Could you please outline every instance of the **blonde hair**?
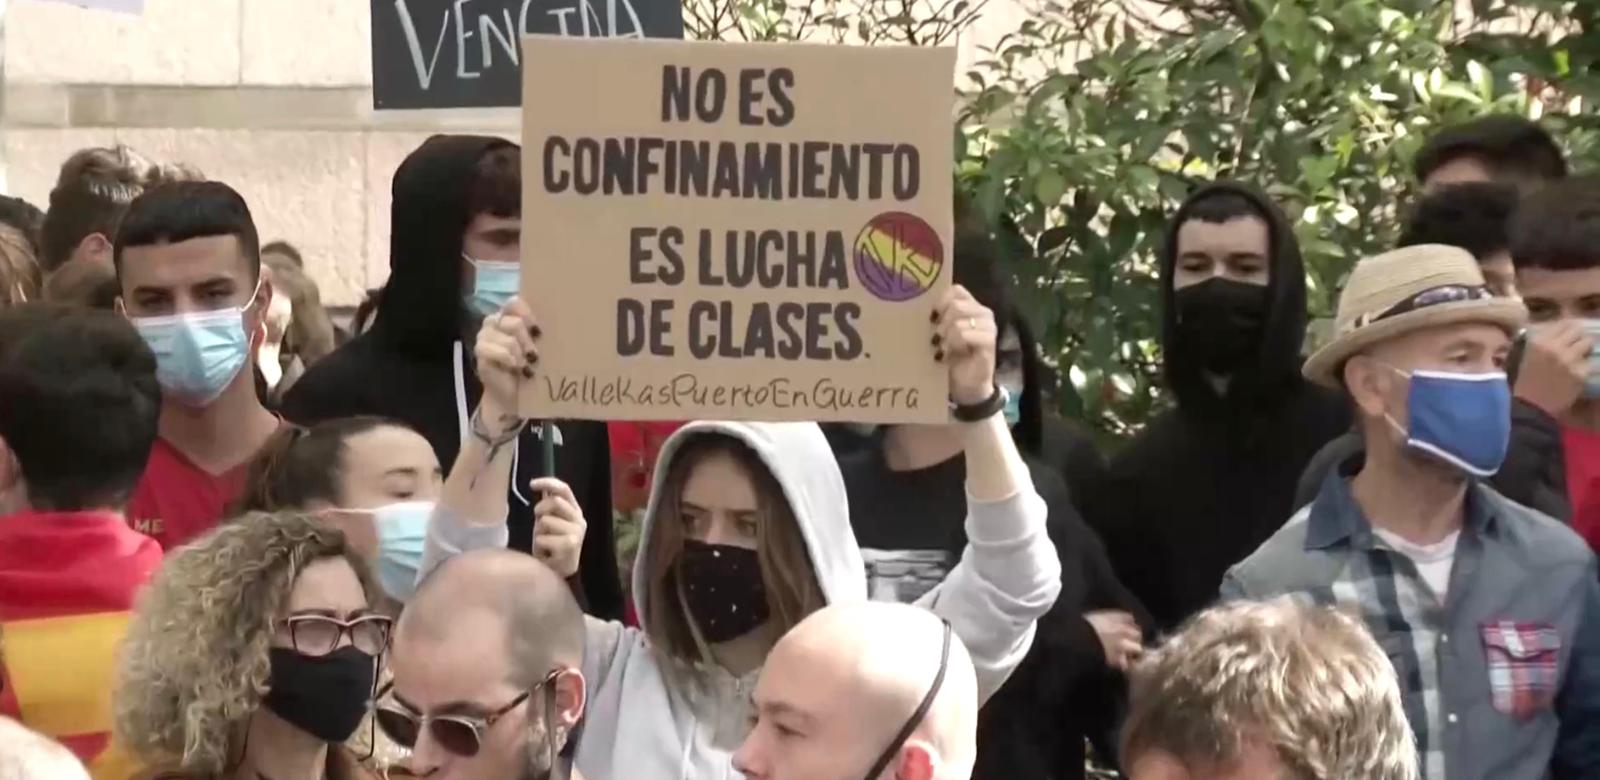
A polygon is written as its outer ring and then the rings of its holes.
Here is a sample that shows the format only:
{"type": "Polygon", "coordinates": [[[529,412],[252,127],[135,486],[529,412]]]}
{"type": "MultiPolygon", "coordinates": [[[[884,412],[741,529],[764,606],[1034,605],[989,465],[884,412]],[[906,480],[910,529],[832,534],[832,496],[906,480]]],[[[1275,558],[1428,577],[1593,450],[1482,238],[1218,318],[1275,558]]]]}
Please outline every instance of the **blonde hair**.
{"type": "Polygon", "coordinates": [[[775,634],[781,635],[826,604],[803,534],[783,489],[759,456],[741,441],[723,434],[701,434],[683,443],[673,455],[650,526],[647,593],[648,609],[644,620],[647,633],[658,648],[676,660],[694,662],[703,655],[681,602],[675,566],[685,539],[681,507],[683,490],[693,469],[710,457],[731,456],[752,483],[758,500],[757,552],[775,634]]]}
{"type": "Polygon", "coordinates": [[[305,365],[310,365],[333,351],[336,339],[334,326],[321,302],[319,289],[314,281],[281,250],[263,251],[262,262],[271,269],[271,280],[275,294],[287,295],[291,303],[291,320],[284,341],[284,353],[300,357],[305,365]]]}
{"type": "Polygon", "coordinates": [[[0,224],[0,306],[21,304],[39,298],[43,282],[42,272],[32,247],[25,235],[14,227],[0,224]]]}
{"type": "Polygon", "coordinates": [[[1413,735],[1407,723],[1397,679],[1387,657],[1359,620],[1332,609],[1302,604],[1286,597],[1271,602],[1233,604],[1204,611],[1141,663],[1132,674],[1132,705],[1124,730],[1123,755],[1126,763],[1153,751],[1165,753],[1193,768],[1226,769],[1239,760],[1250,743],[1271,750],[1295,780],[1416,780],[1419,766],[1413,735]]]}
{"type": "Polygon", "coordinates": [[[121,650],[114,701],[115,733],[120,742],[151,765],[175,765],[185,771],[210,774],[224,771],[236,755],[246,722],[261,704],[270,672],[269,650],[277,622],[286,615],[289,596],[300,573],[312,562],[343,557],[357,575],[370,602],[378,596],[364,565],[348,547],[344,535],[299,512],[249,514],[228,522],[196,542],[171,554],[140,599],[121,650]]]}

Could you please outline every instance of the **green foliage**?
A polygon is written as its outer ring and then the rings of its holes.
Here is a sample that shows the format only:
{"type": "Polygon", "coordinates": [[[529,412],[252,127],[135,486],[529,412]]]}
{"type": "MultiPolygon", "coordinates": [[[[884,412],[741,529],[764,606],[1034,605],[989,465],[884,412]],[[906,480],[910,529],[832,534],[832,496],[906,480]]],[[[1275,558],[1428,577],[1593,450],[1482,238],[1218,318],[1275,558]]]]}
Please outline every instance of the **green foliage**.
{"type": "MultiPolygon", "coordinates": [[[[1470,7],[1448,0],[1084,0],[1022,0],[1032,12],[1019,28],[992,46],[966,76],[957,134],[957,181],[993,228],[1017,231],[1033,251],[1014,252],[1011,270],[1050,362],[1063,378],[1056,396],[1062,412],[1113,436],[1135,429],[1161,407],[1157,261],[1166,218],[1196,182],[1232,177],[1265,186],[1293,218],[1306,260],[1312,317],[1331,316],[1340,283],[1356,259],[1391,246],[1414,188],[1409,163],[1429,130],[1492,111],[1537,115],[1567,144],[1580,169],[1600,155],[1600,121],[1591,112],[1600,95],[1600,4],[1587,0],[1472,0],[1470,7]]],[[[921,24],[948,39],[969,24],[980,7],[940,5],[939,0],[866,0],[841,21],[839,0],[817,0],[802,8],[777,0],[687,0],[686,19],[710,7],[743,8],[764,21],[732,35],[690,22],[700,36],[791,39],[821,24],[834,33],[824,41],[931,43],[904,32],[921,24]]]]}

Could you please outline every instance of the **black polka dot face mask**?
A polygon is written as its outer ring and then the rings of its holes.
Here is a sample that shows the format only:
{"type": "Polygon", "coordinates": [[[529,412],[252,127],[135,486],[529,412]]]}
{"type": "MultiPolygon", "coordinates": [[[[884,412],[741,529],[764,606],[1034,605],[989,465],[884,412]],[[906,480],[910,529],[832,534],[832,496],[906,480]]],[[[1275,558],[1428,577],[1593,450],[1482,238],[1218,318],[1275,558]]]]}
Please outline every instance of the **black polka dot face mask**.
{"type": "Polygon", "coordinates": [[[676,564],[681,589],[689,614],[708,643],[722,643],[738,638],[758,628],[768,620],[770,614],[758,556],[755,550],[737,546],[708,544],[686,539],[676,564]]]}

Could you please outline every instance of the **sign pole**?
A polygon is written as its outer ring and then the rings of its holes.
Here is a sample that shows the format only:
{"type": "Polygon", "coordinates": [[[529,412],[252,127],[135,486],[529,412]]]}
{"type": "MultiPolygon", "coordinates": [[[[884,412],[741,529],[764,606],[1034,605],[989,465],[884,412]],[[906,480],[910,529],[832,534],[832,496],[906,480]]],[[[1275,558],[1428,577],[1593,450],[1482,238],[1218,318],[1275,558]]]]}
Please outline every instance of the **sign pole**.
{"type": "Polygon", "coordinates": [[[10,194],[8,175],[9,168],[5,142],[8,137],[6,126],[6,86],[7,82],[5,65],[6,43],[6,22],[8,6],[7,0],[0,0],[0,193],[10,194]]]}

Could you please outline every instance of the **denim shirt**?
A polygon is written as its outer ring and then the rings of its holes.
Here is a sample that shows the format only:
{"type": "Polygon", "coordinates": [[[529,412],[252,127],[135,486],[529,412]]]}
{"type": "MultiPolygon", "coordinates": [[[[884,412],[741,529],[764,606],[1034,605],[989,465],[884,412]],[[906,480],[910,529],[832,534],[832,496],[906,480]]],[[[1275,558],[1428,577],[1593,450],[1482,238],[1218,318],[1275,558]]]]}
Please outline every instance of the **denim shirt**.
{"type": "Polygon", "coordinates": [[[1222,584],[1223,599],[1261,599],[1289,594],[1358,613],[1394,663],[1427,780],[1522,780],[1600,778],[1600,588],[1593,554],[1574,531],[1546,516],[1509,501],[1481,484],[1472,483],[1444,604],[1438,602],[1409,558],[1391,549],[1374,532],[1353,497],[1346,477],[1334,472],[1324,484],[1317,498],[1251,556],[1231,569],[1222,584]]]}

